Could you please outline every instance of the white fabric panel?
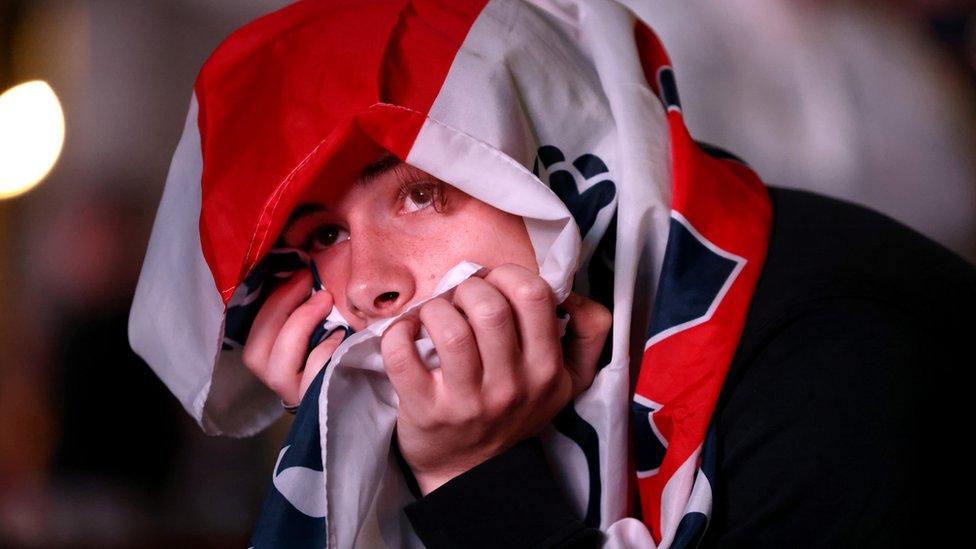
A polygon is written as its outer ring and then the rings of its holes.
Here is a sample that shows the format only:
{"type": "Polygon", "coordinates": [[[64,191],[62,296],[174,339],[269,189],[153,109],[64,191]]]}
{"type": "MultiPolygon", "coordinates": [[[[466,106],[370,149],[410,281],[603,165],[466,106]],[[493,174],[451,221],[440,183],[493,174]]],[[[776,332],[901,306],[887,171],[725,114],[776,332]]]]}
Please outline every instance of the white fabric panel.
{"type": "Polygon", "coordinates": [[[130,345],[150,366],[206,434],[245,437],[259,432],[281,415],[282,409],[276,395],[247,370],[240,361],[240,350],[220,352],[225,309],[202,251],[199,228],[202,164],[196,95],[191,99],[183,133],[172,160],[131,308],[128,327],[130,345]]]}

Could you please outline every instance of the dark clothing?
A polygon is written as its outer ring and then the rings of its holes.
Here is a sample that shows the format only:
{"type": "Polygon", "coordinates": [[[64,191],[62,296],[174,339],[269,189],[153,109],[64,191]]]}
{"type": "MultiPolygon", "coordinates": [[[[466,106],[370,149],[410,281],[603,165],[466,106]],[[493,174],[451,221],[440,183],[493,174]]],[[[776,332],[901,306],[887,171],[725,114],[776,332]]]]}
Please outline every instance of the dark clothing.
{"type": "MultiPolygon", "coordinates": [[[[974,491],[966,463],[956,464],[968,442],[972,414],[963,397],[976,362],[972,339],[976,334],[976,269],[958,256],[916,232],[872,210],[812,193],[769,186],[774,216],[769,250],[740,341],[711,420],[717,424],[717,464],[712,515],[700,547],[872,547],[947,546],[964,532],[964,501],[974,491]]],[[[460,475],[404,509],[417,533],[428,547],[596,547],[602,533],[584,525],[558,490],[536,436],[460,475]]]]}

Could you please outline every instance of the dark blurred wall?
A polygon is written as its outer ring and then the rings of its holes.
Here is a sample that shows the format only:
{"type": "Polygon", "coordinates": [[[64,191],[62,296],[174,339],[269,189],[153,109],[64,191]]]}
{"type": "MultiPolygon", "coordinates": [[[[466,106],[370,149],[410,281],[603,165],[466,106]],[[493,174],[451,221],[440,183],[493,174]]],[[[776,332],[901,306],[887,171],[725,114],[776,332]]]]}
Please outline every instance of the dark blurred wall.
{"type": "Polygon", "coordinates": [[[194,79],[204,59],[227,33],[257,16],[286,3],[272,0],[32,0],[25,2],[0,1],[0,83],[3,87],[33,79],[47,80],[59,96],[66,115],[65,147],[59,162],[41,185],[26,194],[0,202],[0,451],[0,546],[72,547],[244,546],[268,483],[276,452],[291,416],[256,438],[234,439],[206,437],[154,373],[128,346],[126,327],[129,305],[170,160],[183,126],[194,79]]]}

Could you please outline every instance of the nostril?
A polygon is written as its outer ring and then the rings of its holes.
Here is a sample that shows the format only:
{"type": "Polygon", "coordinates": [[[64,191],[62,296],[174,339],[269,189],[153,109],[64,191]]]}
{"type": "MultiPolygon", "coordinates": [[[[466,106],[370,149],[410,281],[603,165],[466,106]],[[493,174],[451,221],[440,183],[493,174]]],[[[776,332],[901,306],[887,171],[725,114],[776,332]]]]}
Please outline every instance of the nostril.
{"type": "Polygon", "coordinates": [[[376,303],[377,307],[381,307],[387,304],[391,303],[395,301],[400,293],[391,291],[392,292],[386,292],[382,294],[376,299],[376,303]]]}

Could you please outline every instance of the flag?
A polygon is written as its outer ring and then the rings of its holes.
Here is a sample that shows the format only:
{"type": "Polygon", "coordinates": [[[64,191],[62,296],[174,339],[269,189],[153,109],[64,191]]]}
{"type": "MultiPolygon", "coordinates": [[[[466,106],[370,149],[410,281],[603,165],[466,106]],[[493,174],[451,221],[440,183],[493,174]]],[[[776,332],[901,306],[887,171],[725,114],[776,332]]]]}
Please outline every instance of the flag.
{"type": "MultiPolygon", "coordinates": [[[[685,127],[674,71],[664,48],[649,26],[623,4],[611,0],[305,1],[263,16],[229,35],[206,61],[195,83],[183,136],[174,155],[133,304],[129,329],[132,344],[207,434],[239,437],[256,434],[282,415],[280,400],[241,364],[241,347],[262,294],[275,278],[305,267],[301,257],[275,245],[288,216],[311,185],[341,185],[384,150],[483,201],[524,218],[541,271],[559,302],[572,290],[605,304],[613,313],[613,328],[592,385],[564,409],[540,436],[557,475],[578,514],[619,546],[693,547],[707,527],[715,466],[709,421],[739,338],[765,256],[772,210],[764,185],[746,164],[714,147],[696,142],[685,127]],[[641,509],[630,505],[635,485],[641,509]]],[[[276,463],[252,538],[253,546],[422,546],[401,509],[412,498],[390,450],[398,402],[379,356],[379,335],[402,313],[347,336],[306,392],[276,463]]],[[[464,261],[444,275],[437,292],[445,292],[483,266],[464,261]]],[[[417,348],[431,350],[429,338],[420,339],[417,348]]]]}

